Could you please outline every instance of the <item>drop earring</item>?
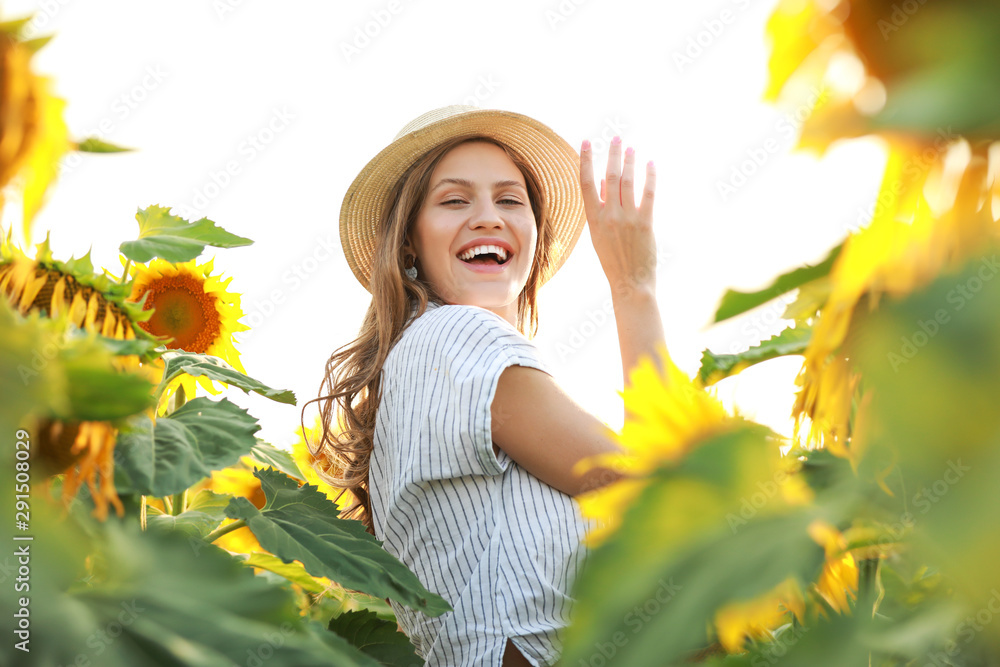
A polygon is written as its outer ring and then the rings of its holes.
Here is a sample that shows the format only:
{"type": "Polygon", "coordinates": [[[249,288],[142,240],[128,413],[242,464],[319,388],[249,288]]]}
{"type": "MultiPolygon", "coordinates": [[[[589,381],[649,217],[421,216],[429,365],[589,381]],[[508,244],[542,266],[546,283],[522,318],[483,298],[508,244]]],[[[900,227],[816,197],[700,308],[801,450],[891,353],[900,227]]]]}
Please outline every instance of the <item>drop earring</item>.
{"type": "Polygon", "coordinates": [[[413,258],[410,259],[411,265],[405,268],[404,271],[411,281],[415,281],[418,275],[418,271],[414,264],[415,264],[415,255],[407,255],[407,258],[413,258]]]}

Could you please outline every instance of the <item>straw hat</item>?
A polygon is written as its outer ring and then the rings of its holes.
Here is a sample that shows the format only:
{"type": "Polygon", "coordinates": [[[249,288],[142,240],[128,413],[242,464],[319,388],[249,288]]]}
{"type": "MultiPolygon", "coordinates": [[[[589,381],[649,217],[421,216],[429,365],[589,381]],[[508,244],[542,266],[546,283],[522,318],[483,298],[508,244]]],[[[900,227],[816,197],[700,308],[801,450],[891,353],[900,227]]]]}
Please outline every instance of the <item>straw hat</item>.
{"type": "Polygon", "coordinates": [[[408,123],[396,136],[393,142],[376,155],[360,172],[346,193],[340,212],[340,237],[347,261],[358,280],[368,291],[376,242],[376,228],[385,211],[389,191],[412,163],[433,147],[452,137],[482,135],[498,140],[523,157],[534,169],[546,198],[552,240],[550,269],[541,278],[542,285],[562,266],[578,240],[586,221],[585,211],[579,183],[579,154],[562,138],[544,124],[518,113],[460,105],[453,105],[428,112],[408,123]]]}

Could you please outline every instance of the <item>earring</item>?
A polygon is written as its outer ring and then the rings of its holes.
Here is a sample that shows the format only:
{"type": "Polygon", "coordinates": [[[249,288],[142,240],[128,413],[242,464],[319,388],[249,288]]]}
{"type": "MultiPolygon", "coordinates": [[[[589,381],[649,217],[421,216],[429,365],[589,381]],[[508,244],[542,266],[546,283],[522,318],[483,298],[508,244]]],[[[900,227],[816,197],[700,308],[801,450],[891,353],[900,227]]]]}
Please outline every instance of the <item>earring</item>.
{"type": "Polygon", "coordinates": [[[407,255],[407,258],[411,258],[411,266],[405,268],[404,271],[411,281],[415,281],[418,275],[418,271],[414,264],[415,264],[415,255],[407,255]]]}

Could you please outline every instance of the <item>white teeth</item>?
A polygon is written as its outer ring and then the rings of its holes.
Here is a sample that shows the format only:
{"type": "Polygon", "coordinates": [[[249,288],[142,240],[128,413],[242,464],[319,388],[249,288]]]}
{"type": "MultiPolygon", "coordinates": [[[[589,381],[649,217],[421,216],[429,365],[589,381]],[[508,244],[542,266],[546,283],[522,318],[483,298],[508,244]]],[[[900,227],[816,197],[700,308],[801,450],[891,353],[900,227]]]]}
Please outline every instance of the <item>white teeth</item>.
{"type": "Polygon", "coordinates": [[[471,248],[457,257],[462,260],[468,260],[480,254],[495,253],[500,257],[501,263],[507,260],[507,251],[501,247],[493,245],[482,245],[471,248]]]}

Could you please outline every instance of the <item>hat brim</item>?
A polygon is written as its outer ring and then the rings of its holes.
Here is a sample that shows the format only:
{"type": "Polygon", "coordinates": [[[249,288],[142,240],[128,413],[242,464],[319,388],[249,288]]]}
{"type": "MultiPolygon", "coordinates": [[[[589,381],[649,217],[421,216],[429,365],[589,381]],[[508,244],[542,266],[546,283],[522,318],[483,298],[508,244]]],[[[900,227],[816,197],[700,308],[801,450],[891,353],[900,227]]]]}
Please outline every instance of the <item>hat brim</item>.
{"type": "Polygon", "coordinates": [[[384,214],[388,193],[411,164],[435,146],[453,137],[480,135],[494,139],[508,146],[533,167],[546,200],[551,240],[550,262],[539,283],[546,283],[565,262],[579,238],[586,223],[585,210],[579,184],[579,154],[551,128],[527,116],[508,111],[455,106],[432,111],[416,119],[403,129],[394,141],[368,162],[352,183],[343,200],[340,215],[340,237],[347,261],[358,280],[368,291],[377,237],[377,227],[384,214]]]}

